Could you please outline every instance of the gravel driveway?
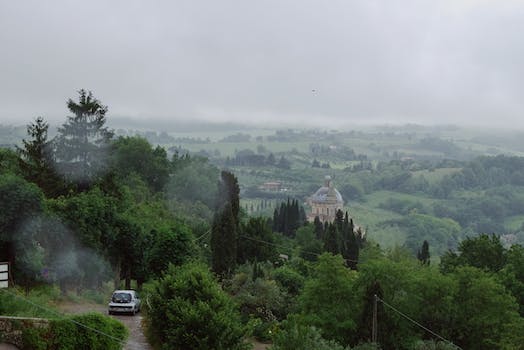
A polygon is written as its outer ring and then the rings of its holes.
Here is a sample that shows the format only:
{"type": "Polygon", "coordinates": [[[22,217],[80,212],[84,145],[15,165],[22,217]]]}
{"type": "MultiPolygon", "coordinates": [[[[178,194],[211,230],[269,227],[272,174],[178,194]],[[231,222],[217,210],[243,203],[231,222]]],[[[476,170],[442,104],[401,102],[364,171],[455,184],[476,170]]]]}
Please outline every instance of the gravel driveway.
{"type": "MultiPolygon", "coordinates": [[[[142,326],[142,317],[140,313],[134,316],[130,315],[114,315],[110,316],[122,322],[129,330],[129,338],[123,350],[152,350],[152,347],[147,343],[142,326]]],[[[107,315],[107,309],[105,306],[97,304],[88,304],[64,303],[59,305],[59,309],[66,313],[73,314],[77,314],[89,312],[98,312],[107,315]]]]}

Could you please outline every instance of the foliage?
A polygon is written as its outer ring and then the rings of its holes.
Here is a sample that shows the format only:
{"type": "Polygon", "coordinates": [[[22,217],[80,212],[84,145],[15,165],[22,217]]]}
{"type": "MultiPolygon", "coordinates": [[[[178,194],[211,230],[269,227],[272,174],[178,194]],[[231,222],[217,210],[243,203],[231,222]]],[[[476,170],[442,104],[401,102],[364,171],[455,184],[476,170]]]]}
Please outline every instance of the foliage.
{"type": "Polygon", "coordinates": [[[305,282],[305,278],[299,273],[288,265],[283,266],[278,268],[273,271],[272,275],[275,280],[289,295],[294,296],[298,295],[302,289],[305,282]]]}
{"type": "Polygon", "coordinates": [[[32,138],[29,140],[22,140],[23,148],[17,148],[20,155],[20,167],[24,176],[27,181],[37,184],[44,192],[48,196],[56,196],[64,190],[64,185],[62,180],[55,171],[54,166],[52,143],[48,139],[48,132],[49,124],[41,117],[37,117],[35,121],[27,126],[27,134],[32,138]]]}
{"type": "Polygon", "coordinates": [[[148,270],[156,277],[160,277],[163,271],[165,271],[170,264],[177,265],[181,265],[190,260],[190,259],[194,254],[195,248],[192,240],[191,239],[192,235],[187,227],[181,224],[179,224],[168,230],[162,229],[153,233],[153,243],[151,248],[148,253],[147,264],[149,266],[148,270]]]}
{"type": "Polygon", "coordinates": [[[420,242],[426,240],[429,244],[439,255],[449,249],[453,249],[457,246],[461,231],[460,225],[451,219],[443,218],[438,218],[424,214],[411,214],[404,217],[400,222],[401,226],[406,228],[408,235],[406,242],[406,246],[414,253],[417,252],[420,242]]]}
{"type": "Polygon", "coordinates": [[[429,267],[430,261],[429,245],[428,243],[425,239],[424,241],[421,248],[417,253],[417,259],[424,265],[428,265],[429,267]]]}
{"type": "Polygon", "coordinates": [[[304,224],[306,220],[305,213],[303,207],[299,206],[298,200],[293,199],[291,202],[288,197],[287,203],[282,201],[280,207],[275,209],[273,216],[273,231],[280,232],[289,237],[294,237],[296,230],[304,224]]]}
{"type": "MultiPolygon", "coordinates": [[[[500,348],[505,342],[520,341],[509,335],[518,328],[518,334],[522,334],[524,324],[518,314],[518,306],[515,300],[495,278],[484,272],[473,267],[460,267],[451,275],[458,285],[458,289],[454,302],[457,306],[457,311],[454,315],[456,325],[453,330],[453,337],[459,346],[466,349],[489,349],[500,348]]],[[[512,343],[510,348],[514,348],[522,342],[512,343]]]]}
{"type": "Polygon", "coordinates": [[[69,98],[67,106],[73,116],[67,116],[67,122],[62,125],[58,130],[59,134],[55,142],[55,154],[59,170],[70,181],[77,184],[80,190],[84,190],[88,188],[106,168],[107,154],[107,150],[109,146],[109,142],[113,135],[104,125],[106,121],[107,106],[102,105],[100,101],[95,98],[92,93],[82,89],[78,92],[79,96],[78,103],[69,98]]]}
{"type": "Polygon", "coordinates": [[[213,278],[205,266],[194,263],[190,263],[179,267],[171,266],[163,277],[146,286],[150,307],[145,316],[148,327],[149,340],[159,349],[215,349],[219,350],[236,349],[246,349],[247,345],[243,340],[244,330],[240,322],[240,316],[232,301],[213,278]]]}
{"type": "Polygon", "coordinates": [[[111,169],[121,177],[125,177],[133,173],[138,174],[147,184],[150,189],[157,192],[162,190],[168,181],[169,175],[169,162],[165,150],[159,147],[153,148],[146,139],[138,137],[121,137],[112,143],[111,158],[111,169]]]}
{"type": "Polygon", "coordinates": [[[332,340],[327,340],[322,337],[321,333],[317,328],[303,324],[294,317],[287,320],[282,323],[282,329],[275,334],[273,338],[273,345],[269,348],[272,350],[294,350],[298,349],[305,350],[350,350],[349,348],[345,348],[332,340]]]}
{"type": "Polygon", "coordinates": [[[213,271],[218,275],[223,276],[230,275],[235,267],[237,258],[237,228],[230,203],[228,202],[220,213],[216,214],[213,223],[211,233],[212,266],[213,271]]]}
{"type": "Polygon", "coordinates": [[[494,235],[481,234],[481,235],[472,238],[468,237],[459,244],[458,249],[458,255],[452,252],[449,252],[443,256],[441,264],[444,271],[448,271],[457,266],[467,265],[483,269],[494,272],[496,272],[503,268],[506,262],[506,252],[498,236],[494,235]]]}
{"type": "Polygon", "coordinates": [[[357,324],[351,316],[359,313],[358,305],[356,296],[354,292],[356,276],[355,273],[347,269],[344,265],[344,261],[341,256],[324,253],[319,257],[317,266],[315,272],[315,277],[307,281],[299,300],[300,309],[300,313],[307,323],[319,328],[323,337],[327,339],[335,340],[343,344],[347,344],[351,341],[351,336],[356,329],[357,324]]]}
{"type": "Polygon", "coordinates": [[[241,224],[240,233],[238,238],[237,253],[237,262],[240,264],[250,261],[261,261],[259,262],[269,261],[274,262],[277,257],[275,246],[272,245],[273,241],[273,233],[268,224],[268,219],[261,217],[256,218],[251,218],[245,223],[241,224]]]}
{"type": "Polygon", "coordinates": [[[43,195],[40,189],[36,185],[29,183],[22,178],[16,176],[11,174],[0,175],[0,259],[4,261],[10,261],[13,271],[20,273],[22,277],[18,282],[18,273],[14,273],[18,283],[24,278],[33,275],[39,271],[41,266],[41,252],[37,242],[34,240],[34,226],[36,223],[35,218],[42,213],[43,207],[43,195]]]}
{"type": "Polygon", "coordinates": [[[210,208],[214,208],[217,201],[218,189],[216,183],[219,173],[218,169],[203,159],[192,157],[187,160],[184,164],[180,164],[180,161],[173,163],[174,173],[170,176],[166,190],[169,199],[176,201],[180,201],[187,203],[201,202],[210,208]]]}

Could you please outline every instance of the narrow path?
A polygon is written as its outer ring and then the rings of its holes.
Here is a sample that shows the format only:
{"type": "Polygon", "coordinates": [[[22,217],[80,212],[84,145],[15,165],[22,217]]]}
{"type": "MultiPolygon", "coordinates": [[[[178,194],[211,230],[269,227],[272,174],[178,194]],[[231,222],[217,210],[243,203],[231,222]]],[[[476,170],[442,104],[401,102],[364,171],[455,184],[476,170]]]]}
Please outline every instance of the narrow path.
{"type": "MultiPolygon", "coordinates": [[[[130,315],[112,315],[112,317],[122,322],[129,330],[129,338],[123,350],[152,350],[152,347],[148,344],[144,334],[142,323],[143,317],[139,314],[134,316],[130,315]]],[[[71,314],[77,314],[89,312],[98,312],[107,315],[107,309],[105,306],[97,304],[62,303],[58,306],[61,311],[71,314]]]]}

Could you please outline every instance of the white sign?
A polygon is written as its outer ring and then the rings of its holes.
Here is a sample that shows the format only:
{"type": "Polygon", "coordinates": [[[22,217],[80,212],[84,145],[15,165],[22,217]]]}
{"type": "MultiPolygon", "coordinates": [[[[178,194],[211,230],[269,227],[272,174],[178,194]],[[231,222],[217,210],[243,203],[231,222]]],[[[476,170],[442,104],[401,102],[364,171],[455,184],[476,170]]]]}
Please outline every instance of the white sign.
{"type": "Polygon", "coordinates": [[[0,288],[8,288],[9,286],[8,279],[9,281],[9,263],[0,263],[0,288]]]}

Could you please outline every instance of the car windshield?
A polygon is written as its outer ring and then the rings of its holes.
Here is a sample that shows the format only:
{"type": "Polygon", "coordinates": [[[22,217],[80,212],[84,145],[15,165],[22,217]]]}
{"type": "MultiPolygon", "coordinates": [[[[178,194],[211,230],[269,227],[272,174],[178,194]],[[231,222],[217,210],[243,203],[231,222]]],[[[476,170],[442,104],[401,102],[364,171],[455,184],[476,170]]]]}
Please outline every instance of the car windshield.
{"type": "Polygon", "coordinates": [[[131,300],[131,294],[127,293],[114,293],[112,297],[112,301],[116,303],[129,303],[131,300]]]}

